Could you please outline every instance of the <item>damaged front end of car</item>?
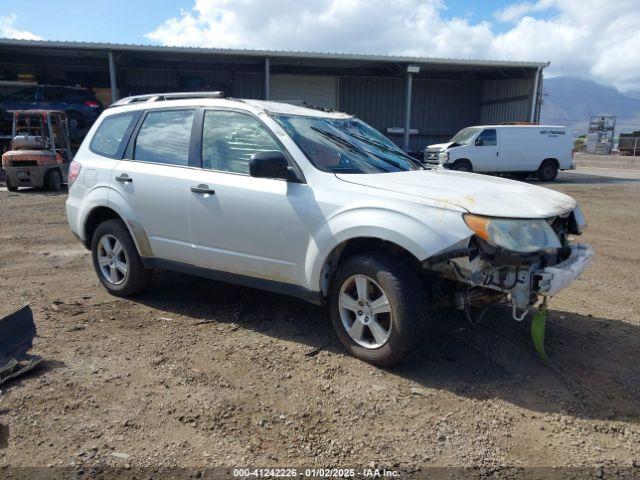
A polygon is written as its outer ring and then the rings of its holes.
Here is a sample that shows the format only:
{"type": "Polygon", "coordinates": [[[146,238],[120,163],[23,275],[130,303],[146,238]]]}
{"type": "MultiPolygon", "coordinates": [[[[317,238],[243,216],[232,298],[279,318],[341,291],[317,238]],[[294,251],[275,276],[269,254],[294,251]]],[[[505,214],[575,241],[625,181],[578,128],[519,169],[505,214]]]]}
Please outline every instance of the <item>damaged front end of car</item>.
{"type": "Polygon", "coordinates": [[[521,322],[541,298],[551,297],[567,286],[579,276],[592,258],[593,252],[589,245],[570,242],[570,235],[581,235],[586,225],[581,210],[577,206],[574,210],[546,219],[518,219],[489,217],[470,214],[464,214],[464,220],[473,234],[461,244],[425,261],[422,267],[442,278],[453,281],[453,306],[464,310],[472,323],[477,323],[488,306],[507,302],[511,307],[513,319],[521,322]],[[481,309],[480,318],[473,320],[471,313],[475,309],[481,309]]]}

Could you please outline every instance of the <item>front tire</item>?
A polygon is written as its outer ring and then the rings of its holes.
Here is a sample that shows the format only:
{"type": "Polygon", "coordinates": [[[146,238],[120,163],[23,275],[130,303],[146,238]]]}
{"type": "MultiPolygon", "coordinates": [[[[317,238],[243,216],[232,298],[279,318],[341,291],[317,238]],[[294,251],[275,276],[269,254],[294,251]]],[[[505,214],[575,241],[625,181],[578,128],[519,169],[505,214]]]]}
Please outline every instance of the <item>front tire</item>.
{"type": "Polygon", "coordinates": [[[18,191],[18,187],[11,184],[8,173],[7,176],[5,178],[5,184],[9,192],[16,192],[18,191]]]}
{"type": "Polygon", "coordinates": [[[468,160],[456,160],[450,168],[452,170],[454,170],[464,172],[473,172],[473,168],[471,164],[468,160]]]}
{"type": "Polygon", "coordinates": [[[420,339],[425,321],[424,294],[421,281],[406,262],[382,252],[354,255],[343,262],[339,267],[333,279],[330,291],[330,307],[331,319],[339,339],[350,353],[360,359],[378,366],[389,367],[401,362],[414,352],[420,339]]]}
{"type": "Polygon", "coordinates": [[[91,250],[94,268],[103,286],[113,295],[124,297],[133,295],[144,291],[152,279],[152,270],[144,268],[134,243],[123,222],[117,219],[102,222],[96,229],[92,238],[91,250]]]}

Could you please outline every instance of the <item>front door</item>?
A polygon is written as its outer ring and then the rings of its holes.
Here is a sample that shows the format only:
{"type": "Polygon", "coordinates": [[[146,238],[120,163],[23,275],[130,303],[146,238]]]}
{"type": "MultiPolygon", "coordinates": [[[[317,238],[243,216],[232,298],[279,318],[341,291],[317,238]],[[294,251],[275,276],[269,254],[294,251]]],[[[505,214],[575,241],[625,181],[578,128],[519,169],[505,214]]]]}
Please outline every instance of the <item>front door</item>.
{"type": "Polygon", "coordinates": [[[484,129],[475,140],[475,146],[471,160],[473,165],[473,170],[480,172],[493,172],[498,171],[498,152],[498,141],[496,129],[484,129]]]}
{"type": "Polygon", "coordinates": [[[291,284],[304,285],[305,258],[309,240],[309,228],[305,223],[309,201],[307,184],[289,182],[279,179],[257,178],[249,176],[249,159],[254,152],[279,150],[288,156],[284,149],[260,120],[246,113],[227,110],[205,110],[202,137],[202,171],[194,173],[193,185],[202,189],[192,193],[190,199],[191,228],[194,250],[194,262],[201,267],[291,284]]]}
{"type": "Polygon", "coordinates": [[[154,257],[185,263],[191,263],[191,233],[189,219],[189,200],[191,195],[192,171],[190,164],[190,147],[192,127],[196,115],[194,109],[160,109],[148,111],[143,118],[138,130],[132,139],[122,160],[117,163],[112,171],[111,183],[113,191],[109,198],[109,202],[124,201],[129,207],[134,221],[144,230],[154,257]]]}

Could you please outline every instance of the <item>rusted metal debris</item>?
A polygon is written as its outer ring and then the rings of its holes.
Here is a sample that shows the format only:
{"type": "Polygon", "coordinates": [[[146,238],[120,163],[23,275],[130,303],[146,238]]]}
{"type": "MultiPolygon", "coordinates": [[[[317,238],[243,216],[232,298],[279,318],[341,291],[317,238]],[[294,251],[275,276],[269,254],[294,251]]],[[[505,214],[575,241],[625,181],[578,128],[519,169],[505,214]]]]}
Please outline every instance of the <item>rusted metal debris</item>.
{"type": "Polygon", "coordinates": [[[38,356],[28,354],[27,351],[32,348],[33,340],[36,335],[36,329],[32,312],[28,304],[17,311],[1,319],[0,320],[0,386],[8,381],[26,373],[39,365],[43,359],[38,356]]]}

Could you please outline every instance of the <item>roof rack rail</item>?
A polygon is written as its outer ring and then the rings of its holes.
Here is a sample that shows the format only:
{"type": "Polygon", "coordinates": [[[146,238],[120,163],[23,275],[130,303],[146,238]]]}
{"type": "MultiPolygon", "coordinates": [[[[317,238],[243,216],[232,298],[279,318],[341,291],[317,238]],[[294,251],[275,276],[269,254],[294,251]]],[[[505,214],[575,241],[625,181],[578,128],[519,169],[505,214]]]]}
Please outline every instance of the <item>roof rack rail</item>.
{"type": "Polygon", "coordinates": [[[152,102],[179,99],[217,98],[225,98],[224,92],[220,91],[205,91],[203,92],[186,92],[164,93],[148,94],[125,97],[111,104],[110,107],[120,106],[144,102],[152,102]]]}

